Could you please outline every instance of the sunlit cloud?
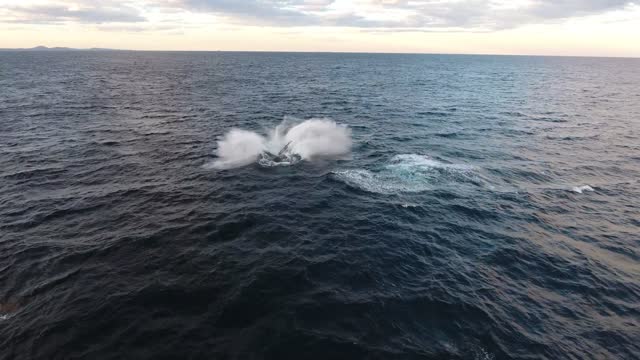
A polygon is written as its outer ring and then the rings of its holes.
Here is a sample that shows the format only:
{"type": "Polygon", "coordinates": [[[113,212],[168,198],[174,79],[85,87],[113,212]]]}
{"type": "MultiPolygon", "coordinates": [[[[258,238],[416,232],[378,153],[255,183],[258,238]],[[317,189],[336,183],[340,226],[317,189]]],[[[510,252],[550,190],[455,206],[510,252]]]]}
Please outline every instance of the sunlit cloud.
{"type": "Polygon", "coordinates": [[[375,51],[544,52],[545,47],[556,46],[554,52],[570,51],[590,54],[601,48],[603,53],[638,54],[640,49],[634,40],[640,33],[640,0],[324,0],[13,0],[0,0],[0,48],[48,42],[73,46],[82,38],[82,43],[92,46],[127,48],[282,49],[356,51],[375,51]]]}
{"type": "Polygon", "coordinates": [[[138,10],[133,7],[125,5],[107,4],[106,6],[94,5],[90,2],[82,3],[84,2],[68,4],[51,2],[50,4],[42,3],[31,5],[6,6],[2,21],[7,22],[29,23],[33,24],[44,23],[63,23],[68,22],[91,23],[132,22],[145,22],[146,18],[138,10]]]}
{"type": "Polygon", "coordinates": [[[3,15],[5,22],[40,23],[60,23],[76,21],[81,23],[138,22],[148,22],[148,13],[159,13],[170,10],[192,14],[212,14],[229,23],[250,26],[305,27],[314,26],[335,27],[425,30],[446,28],[454,30],[496,30],[605,13],[634,6],[635,1],[619,0],[570,0],[560,1],[542,0],[516,1],[494,0],[350,0],[245,0],[169,0],[120,2],[79,0],[75,1],[49,1],[6,7],[3,15]]]}

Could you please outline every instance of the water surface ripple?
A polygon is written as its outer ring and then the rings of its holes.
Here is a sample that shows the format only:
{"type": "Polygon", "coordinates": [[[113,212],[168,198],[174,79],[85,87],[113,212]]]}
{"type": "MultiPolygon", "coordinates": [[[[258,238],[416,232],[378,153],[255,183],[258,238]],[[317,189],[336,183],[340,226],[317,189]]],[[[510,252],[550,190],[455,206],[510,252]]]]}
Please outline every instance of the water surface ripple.
{"type": "Polygon", "coordinates": [[[0,359],[638,359],[640,351],[640,60],[626,59],[416,55],[247,53],[79,52],[1,52],[0,57],[0,359]],[[234,127],[265,133],[286,118],[327,118],[350,127],[354,144],[350,160],[301,161],[291,166],[266,167],[256,163],[233,169],[211,169],[217,140],[234,127]]]}

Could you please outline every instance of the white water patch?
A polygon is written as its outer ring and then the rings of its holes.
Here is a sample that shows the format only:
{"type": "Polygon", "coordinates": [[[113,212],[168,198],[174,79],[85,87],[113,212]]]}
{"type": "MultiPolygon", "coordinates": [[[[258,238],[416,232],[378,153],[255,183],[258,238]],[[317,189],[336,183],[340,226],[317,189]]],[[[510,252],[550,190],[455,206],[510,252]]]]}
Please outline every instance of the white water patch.
{"type": "Polygon", "coordinates": [[[590,191],[594,191],[594,190],[591,186],[587,185],[585,185],[581,186],[573,187],[572,190],[574,192],[582,194],[584,192],[590,191]]]}
{"type": "Polygon", "coordinates": [[[468,184],[480,186],[484,183],[474,167],[469,165],[447,163],[436,160],[424,155],[410,154],[394,156],[387,164],[380,168],[372,170],[358,169],[343,170],[334,172],[334,177],[350,186],[370,192],[385,194],[408,193],[413,193],[431,190],[440,186],[455,184],[468,184]]]}
{"type": "Polygon", "coordinates": [[[406,208],[415,208],[419,206],[415,204],[411,204],[405,203],[401,205],[401,207],[406,208]]]}
{"type": "Polygon", "coordinates": [[[484,348],[480,347],[476,352],[475,357],[476,360],[493,360],[495,359],[494,355],[490,353],[486,350],[484,348]]]}
{"type": "Polygon", "coordinates": [[[402,184],[392,179],[385,179],[385,176],[377,174],[368,170],[360,169],[354,169],[333,172],[336,178],[350,186],[374,193],[388,194],[402,192],[418,192],[426,190],[420,186],[411,186],[411,184],[402,184]]]}
{"type": "Polygon", "coordinates": [[[291,165],[301,160],[312,160],[318,158],[339,159],[343,158],[351,152],[352,142],[350,129],[329,119],[311,119],[296,123],[287,118],[283,122],[268,132],[267,137],[252,131],[237,129],[232,129],[219,140],[216,152],[218,159],[204,167],[219,169],[228,169],[240,167],[256,162],[263,166],[284,166],[291,165]]]}

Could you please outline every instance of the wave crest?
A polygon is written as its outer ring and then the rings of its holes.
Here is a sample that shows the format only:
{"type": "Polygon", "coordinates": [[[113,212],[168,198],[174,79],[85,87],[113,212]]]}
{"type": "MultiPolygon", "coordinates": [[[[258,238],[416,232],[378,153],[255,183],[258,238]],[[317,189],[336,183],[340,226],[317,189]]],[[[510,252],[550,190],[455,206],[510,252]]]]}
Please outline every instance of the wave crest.
{"type": "Polygon", "coordinates": [[[594,190],[591,186],[587,185],[583,185],[581,186],[577,186],[572,188],[572,191],[578,193],[582,194],[583,192],[594,191],[594,190]]]}

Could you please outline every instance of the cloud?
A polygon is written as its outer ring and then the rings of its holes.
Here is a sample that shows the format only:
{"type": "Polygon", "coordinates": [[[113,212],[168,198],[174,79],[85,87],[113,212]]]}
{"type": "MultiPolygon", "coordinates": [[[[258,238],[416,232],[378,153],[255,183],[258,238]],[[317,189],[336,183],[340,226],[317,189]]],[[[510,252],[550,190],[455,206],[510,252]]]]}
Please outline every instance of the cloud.
{"type": "Polygon", "coordinates": [[[76,0],[73,7],[58,4],[11,7],[12,22],[35,23],[57,23],[72,22],[106,24],[111,23],[143,23],[147,21],[145,14],[156,13],[169,9],[186,14],[214,15],[227,23],[254,26],[295,27],[342,27],[359,28],[369,31],[490,31],[519,27],[523,25],[553,22],[565,19],[601,14],[639,4],[640,0],[436,0],[216,0],[130,0],[125,3],[106,0],[76,0]]]}
{"type": "Polygon", "coordinates": [[[141,25],[133,24],[135,25],[112,24],[106,24],[102,25],[98,25],[98,29],[102,31],[117,32],[138,33],[147,32],[151,32],[155,33],[162,32],[166,33],[169,32],[175,32],[176,30],[175,26],[170,25],[160,26],[151,26],[141,25]]]}
{"type": "Polygon", "coordinates": [[[533,0],[529,1],[483,0],[455,0],[449,1],[427,0],[369,0],[368,3],[373,7],[378,7],[389,11],[402,9],[412,14],[404,21],[396,21],[393,27],[422,29],[429,28],[454,28],[496,30],[516,27],[527,24],[536,24],[583,16],[600,14],[615,10],[619,10],[637,3],[637,1],[619,0],[533,0]]]}
{"type": "Polygon", "coordinates": [[[495,30],[517,27],[521,25],[543,23],[564,19],[604,13],[609,11],[623,9],[638,2],[625,0],[531,0],[527,1],[483,0],[353,0],[349,11],[340,11],[335,5],[339,2],[332,0],[250,0],[245,1],[223,0],[183,0],[179,3],[185,10],[210,12],[230,18],[237,22],[250,25],[289,26],[336,26],[340,27],[392,29],[404,30],[411,29],[423,30],[436,29],[464,29],[478,31],[495,30]]]}
{"type": "Polygon", "coordinates": [[[91,23],[124,23],[143,22],[147,20],[134,8],[126,6],[104,7],[93,6],[71,7],[63,5],[54,4],[52,5],[42,5],[11,7],[8,9],[12,18],[8,22],[21,23],[57,23],[68,22],[91,23]]]}
{"type": "Polygon", "coordinates": [[[211,12],[219,15],[228,17],[243,24],[258,25],[285,26],[299,26],[318,25],[321,18],[307,13],[303,9],[317,8],[322,9],[330,2],[324,1],[319,3],[316,1],[311,2],[299,1],[271,1],[249,0],[245,1],[231,0],[186,0],[181,4],[183,8],[190,11],[203,12],[211,12]]]}

